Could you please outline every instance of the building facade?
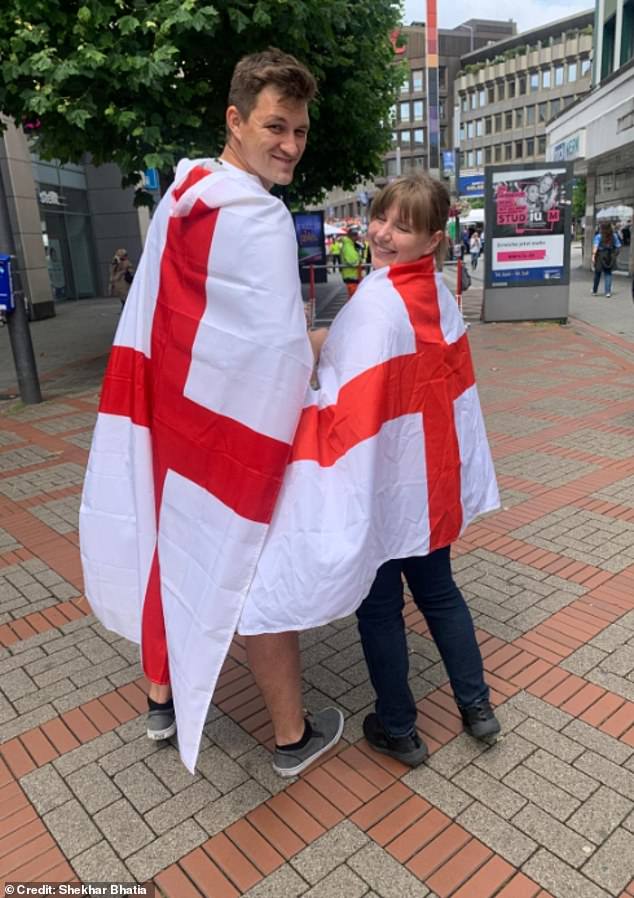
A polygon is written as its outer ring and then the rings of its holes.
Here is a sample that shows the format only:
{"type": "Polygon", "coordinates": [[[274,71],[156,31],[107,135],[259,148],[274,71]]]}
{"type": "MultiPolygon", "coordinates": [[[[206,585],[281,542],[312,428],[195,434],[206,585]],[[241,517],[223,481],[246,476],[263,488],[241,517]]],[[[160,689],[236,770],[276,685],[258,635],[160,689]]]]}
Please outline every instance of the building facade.
{"type": "Polygon", "coordinates": [[[0,137],[0,251],[14,255],[14,288],[25,293],[33,319],[54,316],[56,302],[107,295],[110,263],[116,249],[125,247],[134,263],[139,258],[148,219],[147,211],[133,208],[134,191],[121,189],[121,172],[113,165],[95,167],[87,163],[79,165],[62,165],[43,161],[32,152],[26,134],[5,118],[6,129],[0,137]]]}
{"type": "Polygon", "coordinates": [[[460,171],[462,175],[482,174],[484,165],[520,160],[530,162],[545,160],[547,144],[546,123],[589,91],[591,87],[593,12],[588,11],[512,37],[493,45],[462,56],[462,68],[455,81],[455,94],[457,145],[460,151],[460,171]]]}
{"type": "MultiPolygon", "coordinates": [[[[391,177],[428,166],[427,127],[427,100],[425,64],[425,24],[413,23],[401,29],[401,36],[405,41],[402,51],[396,50],[396,58],[405,61],[407,72],[393,109],[392,145],[384,159],[384,171],[375,181],[358,186],[354,191],[335,190],[329,194],[324,206],[330,218],[362,218],[368,205],[363,201],[391,177]]],[[[515,22],[471,19],[453,29],[438,29],[439,55],[439,105],[440,151],[453,147],[453,110],[454,80],[460,68],[460,57],[470,50],[500,41],[516,32],[515,22]]]]}

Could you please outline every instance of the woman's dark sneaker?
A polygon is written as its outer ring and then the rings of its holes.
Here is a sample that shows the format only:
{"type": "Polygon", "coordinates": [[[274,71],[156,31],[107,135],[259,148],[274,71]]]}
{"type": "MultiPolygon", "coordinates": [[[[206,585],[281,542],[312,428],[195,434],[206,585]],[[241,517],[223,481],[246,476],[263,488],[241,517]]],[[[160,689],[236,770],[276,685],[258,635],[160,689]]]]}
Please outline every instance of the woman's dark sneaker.
{"type": "Polygon", "coordinates": [[[147,737],[152,740],[156,741],[168,739],[175,734],[176,730],[175,711],[171,697],[166,703],[158,703],[148,698],[147,731],[147,737]]]}
{"type": "Polygon", "coordinates": [[[459,708],[465,730],[474,738],[487,740],[497,735],[500,731],[500,725],[488,701],[483,701],[467,708],[459,708]]]}
{"type": "Polygon", "coordinates": [[[386,754],[409,766],[414,767],[422,763],[428,756],[428,749],[426,745],[421,739],[416,731],[410,735],[397,737],[390,736],[384,729],[376,713],[370,713],[363,721],[363,731],[366,739],[372,748],[379,752],[386,754]]]}

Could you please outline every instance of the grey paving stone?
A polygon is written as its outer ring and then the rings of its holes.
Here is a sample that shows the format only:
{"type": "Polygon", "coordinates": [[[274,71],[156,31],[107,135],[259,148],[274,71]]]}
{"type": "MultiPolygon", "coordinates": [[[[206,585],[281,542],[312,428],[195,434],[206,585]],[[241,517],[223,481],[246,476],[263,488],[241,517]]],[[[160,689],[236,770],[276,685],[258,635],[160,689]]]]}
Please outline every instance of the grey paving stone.
{"type": "Polygon", "coordinates": [[[453,779],[453,783],[468,793],[502,817],[509,820],[515,814],[526,804],[526,799],[507,787],[473,764],[458,773],[453,779]]]}
{"type": "Polygon", "coordinates": [[[594,648],[601,650],[606,654],[611,653],[626,643],[631,637],[631,631],[627,628],[623,627],[620,623],[616,622],[609,625],[590,641],[589,645],[594,648]]]}
{"type": "Polygon", "coordinates": [[[567,864],[542,847],[523,867],[522,871],[528,876],[540,884],[557,898],[611,898],[609,893],[600,888],[567,864]]]}
{"type": "Polygon", "coordinates": [[[511,771],[504,779],[504,783],[536,804],[561,821],[565,821],[580,806],[580,801],[531,770],[524,766],[520,766],[511,771]]]}
{"type": "Polygon", "coordinates": [[[169,832],[155,839],[146,846],[126,860],[126,865],[138,881],[143,882],[150,879],[164,869],[207,840],[207,836],[203,829],[192,820],[186,820],[169,832]]]}
{"type": "Polygon", "coordinates": [[[361,830],[348,820],[344,820],[293,857],[290,862],[300,875],[312,885],[316,883],[333,870],[342,864],[353,854],[368,843],[368,838],[361,830]]]}
{"type": "Polygon", "coordinates": [[[124,859],[148,844],[154,839],[154,834],[130,803],[126,799],[122,798],[94,815],[94,820],[118,855],[124,859]]]}
{"type": "Polygon", "coordinates": [[[59,698],[54,699],[53,703],[59,714],[62,714],[92,700],[112,691],[112,685],[106,678],[100,678],[86,686],[85,686],[59,698]]]}
{"type": "Polygon", "coordinates": [[[63,780],[51,764],[47,764],[21,778],[20,784],[37,811],[41,815],[63,804],[72,798],[72,794],[63,780]]]}
{"type": "Polygon", "coordinates": [[[424,884],[410,873],[404,866],[398,862],[386,851],[373,842],[369,842],[347,860],[347,864],[382,898],[425,898],[429,891],[424,884]]]}
{"type": "Polygon", "coordinates": [[[556,730],[561,730],[574,718],[570,715],[552,706],[538,698],[526,692],[522,691],[509,699],[507,703],[516,708],[527,716],[538,720],[548,726],[556,730]]]}
{"type": "Polygon", "coordinates": [[[4,697],[0,695],[0,725],[1,725],[17,717],[17,713],[11,704],[4,697]]]}
{"type": "Polygon", "coordinates": [[[455,817],[472,803],[473,798],[440,775],[426,764],[424,764],[408,773],[402,778],[402,782],[450,817],[455,817]]]}
{"type": "Polygon", "coordinates": [[[73,683],[65,677],[45,687],[37,688],[35,692],[16,700],[14,704],[21,715],[37,709],[42,706],[59,700],[65,696],[70,695],[74,689],[73,683]]]}
{"type": "Polygon", "coordinates": [[[600,665],[601,669],[619,676],[624,677],[628,676],[634,668],[634,645],[624,645],[607,655],[600,665]]]}
{"type": "Polygon", "coordinates": [[[44,815],[43,820],[49,831],[67,858],[71,859],[85,850],[101,841],[102,836],[95,826],[86,812],[74,798],[44,815]]]}
{"type": "Polygon", "coordinates": [[[240,757],[240,764],[251,778],[255,779],[272,795],[282,791],[287,787],[288,781],[276,774],[273,770],[271,760],[271,753],[263,746],[258,746],[240,757]]]}
{"type": "Polygon", "coordinates": [[[118,736],[119,742],[113,751],[103,755],[99,762],[107,774],[112,776],[140,761],[163,750],[165,746],[148,739],[144,732],[142,736],[131,742],[124,744],[118,736]]]}
{"type": "Polygon", "coordinates": [[[375,700],[375,693],[372,686],[369,682],[364,682],[338,697],[335,703],[340,707],[353,713],[365,707],[375,700]]]}
{"type": "Polygon", "coordinates": [[[227,716],[223,715],[205,726],[204,731],[212,741],[227,753],[230,757],[234,759],[250,750],[258,744],[256,740],[227,716]]]}
{"type": "Polygon", "coordinates": [[[550,815],[533,804],[529,803],[513,818],[513,824],[541,845],[546,845],[552,852],[572,866],[578,868],[584,864],[595,850],[595,846],[565,825],[557,821],[550,815]]]}
{"type": "Polygon", "coordinates": [[[151,828],[158,834],[162,834],[194,814],[217,799],[220,793],[208,781],[202,780],[192,784],[168,800],[161,803],[148,813],[146,813],[144,818],[151,828]]]}
{"type": "Polygon", "coordinates": [[[567,658],[560,662],[560,666],[564,669],[579,676],[584,676],[601,662],[606,656],[607,653],[592,645],[588,644],[581,647],[574,652],[567,658]]]}
{"type": "Polygon", "coordinates": [[[217,746],[213,745],[198,754],[197,770],[223,794],[232,790],[249,778],[245,770],[217,746]]]}
{"type": "Polygon", "coordinates": [[[259,784],[252,780],[248,780],[210,805],[208,805],[195,815],[195,819],[205,830],[211,836],[219,832],[243,816],[270,797],[268,792],[259,784]]]}
{"type": "Polygon", "coordinates": [[[30,693],[37,692],[38,688],[36,683],[31,679],[23,669],[19,668],[3,675],[0,687],[2,692],[9,701],[14,702],[18,699],[30,693]]]}
{"type": "Polygon", "coordinates": [[[475,759],[475,764],[493,777],[500,780],[510,771],[536,750],[535,745],[513,732],[498,741],[485,752],[475,759]]]}
{"type": "Polygon", "coordinates": [[[568,819],[567,826],[575,830],[597,845],[605,841],[612,831],[624,821],[628,814],[634,810],[634,803],[606,786],[602,786],[568,819]]]}
{"type": "Polygon", "coordinates": [[[624,763],[628,758],[634,754],[634,749],[578,719],[571,722],[562,732],[566,736],[577,742],[582,746],[595,752],[618,764],[624,763]]]}
{"type": "Polygon", "coordinates": [[[122,745],[121,739],[113,731],[100,736],[57,758],[53,763],[60,774],[65,777],[84,766],[102,757],[122,745]]]}
{"type": "Polygon", "coordinates": [[[80,802],[91,815],[121,798],[121,793],[112,781],[97,763],[93,762],[70,774],[67,778],[67,782],[80,802]]]}
{"type": "Polygon", "coordinates": [[[475,802],[458,816],[456,821],[470,833],[515,866],[520,866],[535,850],[537,846],[535,842],[510,823],[479,802],[475,802]]]}
{"type": "Polygon", "coordinates": [[[516,733],[522,737],[532,742],[537,746],[547,746],[549,752],[560,759],[569,763],[583,753],[584,747],[561,733],[532,718],[528,718],[516,728],[516,733]]]}
{"type": "Polygon", "coordinates": [[[131,874],[125,865],[104,839],[96,845],[88,849],[73,859],[73,867],[80,881],[85,883],[92,882],[131,882],[131,874]]]}
{"type": "Polygon", "coordinates": [[[361,880],[348,866],[343,865],[332,872],[322,880],[304,893],[305,898],[340,898],[344,895],[348,898],[361,898],[368,890],[367,884],[361,880]]]}
{"type": "Polygon", "coordinates": [[[143,814],[171,797],[171,793],[149,769],[140,761],[114,775],[114,782],[124,795],[134,806],[139,813],[143,814]]]}
{"type": "Polygon", "coordinates": [[[629,701],[634,702],[634,681],[603,670],[600,668],[596,668],[588,673],[587,678],[590,682],[602,687],[606,690],[617,694],[629,701]]]}
{"type": "Polygon", "coordinates": [[[576,797],[582,800],[589,798],[599,785],[596,780],[571,767],[543,749],[539,749],[524,762],[525,766],[557,785],[576,797]]]}
{"type": "Polygon", "coordinates": [[[447,744],[432,754],[428,762],[429,766],[444,777],[451,778],[459,771],[487,750],[487,746],[463,732],[447,744]]]}
{"type": "Polygon", "coordinates": [[[41,659],[47,657],[41,647],[35,647],[30,650],[17,655],[11,655],[6,647],[0,656],[0,677],[4,675],[15,668],[22,667],[29,673],[29,665],[41,659]]]}
{"type": "Polygon", "coordinates": [[[170,744],[163,744],[157,752],[147,757],[145,763],[168,788],[173,793],[181,792],[200,778],[198,774],[193,775],[185,768],[175,747],[170,744]]]}
{"type": "Polygon", "coordinates": [[[303,671],[303,679],[333,699],[336,699],[350,689],[350,684],[337,674],[319,664],[303,671]]]}
{"type": "Polygon", "coordinates": [[[255,886],[244,894],[244,898],[295,898],[306,893],[309,886],[290,865],[286,864],[262,880],[255,886]]]}
{"type": "Polygon", "coordinates": [[[302,664],[304,668],[320,663],[335,673],[340,673],[348,679],[347,671],[360,661],[364,661],[362,648],[359,642],[342,651],[338,652],[323,643],[319,643],[314,646],[302,652],[302,664]]]}
{"type": "Polygon", "coordinates": [[[20,715],[3,723],[0,733],[0,743],[7,741],[15,736],[17,736],[58,716],[57,712],[51,704],[45,704],[28,713],[20,715]]]}
{"type": "Polygon", "coordinates": [[[146,721],[145,714],[142,714],[137,717],[130,720],[116,728],[115,733],[126,743],[133,742],[146,734],[146,721]]]}
{"type": "Polygon", "coordinates": [[[603,844],[599,847],[594,855],[583,868],[583,873],[612,894],[617,894],[628,885],[633,876],[634,870],[634,834],[620,828],[614,831],[603,844]]]}
{"type": "Polygon", "coordinates": [[[634,800],[634,773],[631,772],[592,752],[588,751],[574,762],[574,766],[606,785],[630,800],[634,800]]]}

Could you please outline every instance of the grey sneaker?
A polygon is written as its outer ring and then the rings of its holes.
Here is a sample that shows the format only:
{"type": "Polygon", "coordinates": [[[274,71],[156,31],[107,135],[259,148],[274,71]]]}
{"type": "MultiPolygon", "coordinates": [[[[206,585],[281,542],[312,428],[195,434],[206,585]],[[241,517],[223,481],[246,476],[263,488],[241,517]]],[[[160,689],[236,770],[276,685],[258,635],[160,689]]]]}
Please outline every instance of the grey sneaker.
{"type": "Polygon", "coordinates": [[[174,707],[172,703],[168,708],[157,707],[150,707],[147,716],[147,737],[152,740],[156,741],[165,740],[174,735],[176,731],[176,724],[174,707]]]}
{"type": "Polygon", "coordinates": [[[337,743],[342,735],[344,724],[343,713],[338,709],[331,706],[309,717],[313,733],[304,747],[291,751],[283,751],[276,749],[273,755],[272,766],[276,773],[284,777],[296,776],[337,743]]]}

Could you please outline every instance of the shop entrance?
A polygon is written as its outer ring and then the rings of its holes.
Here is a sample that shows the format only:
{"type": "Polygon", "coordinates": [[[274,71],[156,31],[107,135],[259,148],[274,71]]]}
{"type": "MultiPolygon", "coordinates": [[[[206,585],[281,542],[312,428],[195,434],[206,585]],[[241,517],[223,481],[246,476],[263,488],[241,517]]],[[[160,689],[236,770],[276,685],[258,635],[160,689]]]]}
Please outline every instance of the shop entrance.
{"type": "Polygon", "coordinates": [[[80,207],[86,203],[85,192],[66,188],[62,194],[59,187],[41,185],[39,193],[42,231],[52,295],[56,301],[96,297],[95,269],[92,238],[89,214],[80,207]]]}

